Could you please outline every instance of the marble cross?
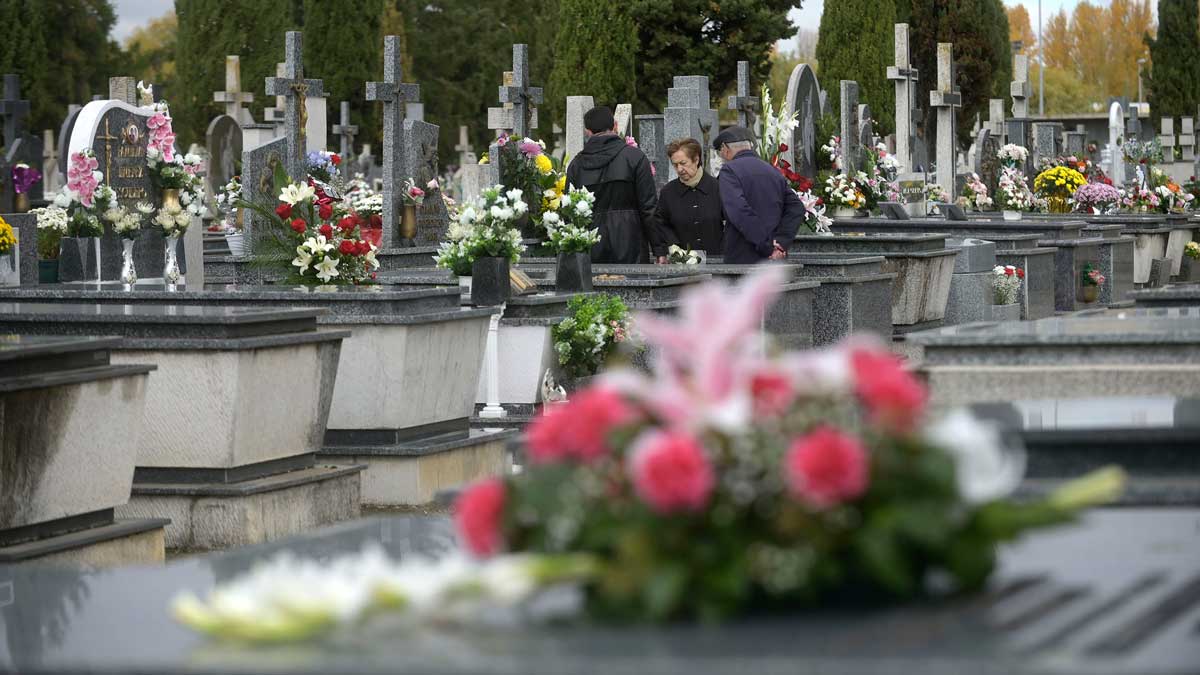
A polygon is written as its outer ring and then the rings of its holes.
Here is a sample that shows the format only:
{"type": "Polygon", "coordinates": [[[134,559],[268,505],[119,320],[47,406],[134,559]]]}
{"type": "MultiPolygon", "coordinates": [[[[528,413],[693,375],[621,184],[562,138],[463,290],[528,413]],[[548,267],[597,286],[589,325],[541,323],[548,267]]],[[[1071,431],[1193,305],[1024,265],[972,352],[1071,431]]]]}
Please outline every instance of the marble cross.
{"type": "Polygon", "coordinates": [[[3,78],[3,99],[0,99],[0,117],[3,117],[3,132],[5,145],[10,146],[24,133],[24,119],[29,115],[31,106],[29,100],[20,100],[20,79],[18,74],[5,74],[3,78]]]}
{"type": "Polygon", "coordinates": [[[366,100],[384,103],[383,126],[383,231],[382,248],[392,248],[399,233],[399,215],[403,182],[410,177],[404,174],[404,124],[406,103],[418,101],[420,97],[420,85],[403,83],[401,40],[398,36],[386,36],[384,43],[384,82],[366,82],[366,100]]]}
{"type": "Polygon", "coordinates": [[[1014,80],[1010,86],[1010,93],[1013,100],[1012,110],[1014,118],[1028,118],[1028,100],[1032,92],[1032,88],[1028,78],[1028,56],[1019,54],[1014,56],[1014,80]]]}
{"type": "Polygon", "coordinates": [[[307,110],[305,100],[307,96],[324,96],[322,80],[304,78],[302,35],[301,31],[287,31],[285,45],[285,76],[266,78],[266,95],[284,96],[284,130],[287,141],[285,165],[292,180],[302,180],[306,174],[305,154],[306,140],[307,110]]]}
{"type": "Polygon", "coordinates": [[[534,105],[543,103],[543,88],[530,86],[528,44],[513,44],[513,77],[512,84],[499,86],[499,101],[504,104],[511,104],[513,108],[513,135],[519,138],[529,137],[533,124],[533,115],[534,105]]]}
{"type": "Polygon", "coordinates": [[[352,156],[354,148],[354,140],[359,130],[357,125],[352,125],[350,117],[350,104],[347,100],[340,103],[340,118],[338,124],[333,125],[332,130],[334,134],[340,137],[340,154],[345,162],[352,156]]]}
{"type": "Polygon", "coordinates": [[[761,106],[760,97],[750,95],[750,77],[748,61],[739,61],[737,65],[737,94],[728,97],[727,109],[737,111],[737,125],[750,129],[754,125],[756,115],[761,106]]]}
{"type": "Polygon", "coordinates": [[[916,137],[915,133],[918,120],[914,112],[917,108],[917,98],[914,91],[920,70],[912,67],[908,24],[900,23],[895,25],[894,52],[895,65],[887,68],[887,78],[895,83],[896,154],[904,172],[914,171],[913,151],[916,144],[916,137]]]}
{"type": "Polygon", "coordinates": [[[459,142],[454,148],[459,154],[459,165],[461,167],[476,163],[474,152],[469,140],[469,130],[467,126],[459,126],[459,142]]]}
{"type": "Polygon", "coordinates": [[[937,43],[937,89],[930,92],[930,104],[937,112],[937,138],[936,158],[937,170],[936,177],[937,183],[942,189],[953,193],[955,186],[955,149],[957,144],[955,123],[956,119],[956,108],[961,107],[961,94],[955,85],[956,72],[953,56],[953,43],[937,43]]]}
{"type": "Polygon", "coordinates": [[[240,59],[239,55],[227,55],[225,66],[225,91],[214,92],[213,97],[214,102],[225,104],[225,113],[236,120],[240,124],[253,123],[253,118],[243,105],[252,103],[254,99],[253,93],[241,91],[240,59]]]}

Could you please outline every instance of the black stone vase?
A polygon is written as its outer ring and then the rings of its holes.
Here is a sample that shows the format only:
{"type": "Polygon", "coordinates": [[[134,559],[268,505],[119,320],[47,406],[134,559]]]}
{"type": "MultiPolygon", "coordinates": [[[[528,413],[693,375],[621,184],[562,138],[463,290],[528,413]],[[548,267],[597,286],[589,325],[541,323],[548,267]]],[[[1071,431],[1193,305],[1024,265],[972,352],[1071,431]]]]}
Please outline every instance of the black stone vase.
{"type": "Polygon", "coordinates": [[[99,281],[100,263],[96,237],[63,237],[60,242],[60,252],[58,260],[58,275],[60,283],[66,283],[84,281],[99,281]]]}
{"type": "Polygon", "coordinates": [[[556,277],[555,288],[561,292],[585,292],[593,290],[590,253],[559,253],[557,257],[556,277]]]}
{"type": "Polygon", "coordinates": [[[505,304],[511,295],[511,288],[509,276],[510,263],[508,257],[480,257],[472,262],[472,276],[471,303],[476,306],[492,306],[505,304]]]}

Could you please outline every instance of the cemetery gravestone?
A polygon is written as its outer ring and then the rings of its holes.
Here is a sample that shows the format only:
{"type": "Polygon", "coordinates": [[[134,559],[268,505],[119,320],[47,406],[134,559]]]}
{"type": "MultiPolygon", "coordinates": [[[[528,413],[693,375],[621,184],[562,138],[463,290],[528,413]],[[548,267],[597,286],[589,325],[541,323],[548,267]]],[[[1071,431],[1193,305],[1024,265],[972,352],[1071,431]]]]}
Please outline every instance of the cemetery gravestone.
{"type": "Polygon", "coordinates": [[[986,126],[990,130],[992,135],[1002,140],[1005,132],[1005,111],[1003,99],[989,99],[989,118],[986,126]]]}
{"type": "Polygon", "coordinates": [[[215,196],[217,190],[238,174],[238,165],[241,161],[243,150],[243,139],[241,127],[235,118],[223,113],[213,119],[206,132],[206,148],[208,152],[207,179],[210,188],[208,192],[209,196],[215,196]]]}
{"type": "Polygon", "coordinates": [[[627,103],[623,103],[617,105],[614,111],[614,117],[617,127],[617,134],[623,137],[628,136],[633,134],[632,121],[633,117],[632,112],[632,105],[627,103]]]}
{"type": "Polygon", "coordinates": [[[861,159],[858,108],[858,83],[853,81],[844,80],[840,82],[840,124],[841,134],[840,155],[841,171],[849,175],[854,175],[861,167],[861,159]]]}
{"type": "Polygon", "coordinates": [[[1124,186],[1126,181],[1125,168],[1124,162],[1121,156],[1121,141],[1124,131],[1124,110],[1120,102],[1114,102],[1110,105],[1108,126],[1109,136],[1108,144],[1110,155],[1110,162],[1107,171],[1115,186],[1124,186]]]}
{"type": "Polygon", "coordinates": [[[501,86],[499,90],[499,99],[502,104],[511,104],[513,113],[512,131],[516,137],[528,137],[536,126],[534,115],[535,106],[543,102],[543,88],[531,86],[528,52],[528,44],[514,44],[513,49],[513,81],[511,85],[501,86]]]}
{"type": "Polygon", "coordinates": [[[1086,153],[1086,133],[1081,129],[1076,129],[1078,130],[1065,132],[1064,139],[1065,154],[1068,156],[1074,156],[1078,158],[1084,157],[1086,153]]]}
{"type": "Polygon", "coordinates": [[[1176,138],[1174,132],[1174,120],[1170,117],[1164,117],[1160,119],[1161,128],[1161,132],[1158,139],[1162,148],[1164,159],[1167,163],[1173,161],[1176,144],[1176,138]]]}
{"type": "Polygon", "coordinates": [[[1010,86],[1010,93],[1013,101],[1012,108],[1013,116],[1017,118],[1028,118],[1028,100],[1032,92],[1032,87],[1028,80],[1028,55],[1018,54],[1014,56],[1014,64],[1013,68],[1014,80],[1010,86]]]}
{"type": "Polygon", "coordinates": [[[354,148],[354,139],[358,132],[358,126],[350,124],[350,104],[347,100],[340,103],[340,111],[339,124],[333,126],[333,133],[340,138],[339,150],[342,157],[347,160],[353,156],[354,148]]]}
{"type": "Polygon", "coordinates": [[[961,106],[961,95],[956,87],[955,78],[956,69],[953,58],[953,45],[949,43],[938,43],[937,52],[937,81],[938,89],[930,93],[930,105],[937,110],[937,183],[945,190],[953,190],[955,186],[956,109],[961,106]]]}
{"type": "Polygon", "coordinates": [[[399,36],[385,36],[384,81],[366,83],[366,100],[384,103],[383,124],[383,224],[382,249],[393,248],[400,240],[399,221],[404,175],[404,161],[405,103],[419,98],[420,90],[418,85],[403,83],[401,43],[399,36]]]}
{"type": "MultiPolygon", "coordinates": [[[[248,202],[258,204],[272,204],[276,197],[274,190],[274,174],[277,168],[284,165],[287,149],[287,138],[280,137],[262,145],[244,151],[242,155],[242,198],[248,202]]],[[[266,234],[260,231],[266,224],[261,217],[249,209],[244,212],[243,232],[247,254],[253,254],[258,239],[266,234]]]]}
{"type": "MultiPolygon", "coordinates": [[[[706,158],[711,160],[705,162],[707,171],[711,174],[713,169],[711,141],[719,131],[718,112],[710,107],[709,82],[706,76],[676,76],[673,80],[673,87],[668,90],[667,106],[664,110],[664,138],[672,141],[680,139],[693,138],[700,143],[706,158]]],[[[668,180],[677,177],[672,165],[668,170],[668,180]]]]}
{"type": "Polygon", "coordinates": [[[895,24],[894,53],[895,65],[887,68],[887,78],[895,83],[895,100],[896,138],[895,153],[901,163],[903,171],[913,171],[915,166],[913,151],[915,144],[915,122],[913,114],[917,103],[914,89],[918,78],[919,71],[911,66],[908,24],[895,24]]]}
{"type": "Polygon", "coordinates": [[[306,101],[308,97],[323,97],[323,84],[321,80],[304,79],[302,35],[301,31],[287,31],[285,41],[286,58],[283,77],[272,77],[266,79],[266,93],[270,95],[283,96],[285,137],[287,141],[287,152],[285,164],[291,177],[296,180],[302,179],[307,173],[305,159],[307,144],[309,109],[306,101]]]}
{"type": "Polygon", "coordinates": [[[1032,125],[1034,136],[1034,146],[1031,153],[1035,166],[1041,166],[1044,161],[1052,162],[1058,157],[1057,144],[1061,129],[1061,123],[1036,123],[1032,125]]]}
{"type": "Polygon", "coordinates": [[[411,177],[416,185],[427,190],[427,195],[422,204],[417,207],[417,229],[415,239],[417,244],[436,244],[444,239],[449,223],[449,216],[440,192],[430,191],[425,187],[429,181],[439,176],[438,146],[439,126],[416,120],[405,120],[404,170],[403,174],[407,177],[411,177]]]}
{"type": "Polygon", "coordinates": [[[467,126],[459,126],[459,142],[454,148],[459,154],[458,159],[460,168],[475,164],[477,160],[473,151],[469,138],[469,130],[467,126]]]}
{"type": "Polygon", "coordinates": [[[576,157],[583,148],[586,138],[584,122],[584,114],[594,106],[593,96],[567,96],[566,101],[566,126],[565,130],[566,138],[566,157],[571,158],[576,157]]]}
{"type": "Polygon", "coordinates": [[[796,66],[790,76],[787,95],[786,114],[796,113],[798,124],[793,131],[789,149],[782,154],[781,158],[791,163],[794,171],[810,179],[816,180],[816,160],[818,148],[822,140],[817,138],[817,125],[822,115],[820,97],[821,91],[814,71],[806,63],[796,66]]]}
{"type": "Polygon", "coordinates": [[[877,141],[875,134],[873,118],[869,105],[865,104],[858,104],[858,127],[857,131],[859,139],[860,165],[860,169],[869,172],[870,167],[866,166],[867,158],[867,150],[874,152],[877,141]]]}
{"type": "Polygon", "coordinates": [[[59,174],[65,178],[69,159],[69,151],[71,136],[77,118],[82,106],[75,104],[68,105],[68,113],[60,129],[57,141],[56,149],[58,168],[59,174]]]}
{"type": "Polygon", "coordinates": [[[1186,161],[1193,161],[1196,157],[1195,150],[1196,140],[1193,117],[1185,116],[1181,118],[1181,126],[1179,139],[1179,145],[1181,149],[1181,160],[1186,161]]]}
{"type": "Polygon", "coordinates": [[[214,92],[213,98],[214,102],[225,104],[225,114],[237,121],[238,125],[247,124],[253,124],[254,120],[250,112],[243,105],[252,103],[254,98],[253,93],[241,91],[240,64],[240,57],[236,55],[227,55],[225,66],[225,91],[214,92]]]}
{"type": "Polygon", "coordinates": [[[656,186],[660,189],[669,181],[669,167],[670,161],[666,154],[667,142],[665,136],[665,116],[660,114],[640,115],[636,117],[637,125],[637,138],[640,148],[650,161],[653,168],[656,186]]]}
{"type": "Polygon", "coordinates": [[[729,97],[727,108],[737,112],[737,125],[753,130],[756,120],[756,116],[762,105],[759,97],[750,95],[750,65],[748,61],[739,61],[737,65],[737,94],[729,97]]]}
{"type": "MultiPolygon", "coordinates": [[[[11,171],[18,164],[23,163],[35,169],[42,165],[44,150],[43,141],[26,130],[25,123],[30,107],[29,101],[20,99],[20,81],[18,75],[6,74],[4,78],[4,96],[0,103],[0,113],[4,118],[4,131],[5,153],[3,159],[3,173],[0,177],[0,212],[8,213],[13,211],[16,198],[11,179],[11,171]]],[[[27,194],[30,202],[40,202],[44,197],[44,177],[32,185],[27,194]]]]}

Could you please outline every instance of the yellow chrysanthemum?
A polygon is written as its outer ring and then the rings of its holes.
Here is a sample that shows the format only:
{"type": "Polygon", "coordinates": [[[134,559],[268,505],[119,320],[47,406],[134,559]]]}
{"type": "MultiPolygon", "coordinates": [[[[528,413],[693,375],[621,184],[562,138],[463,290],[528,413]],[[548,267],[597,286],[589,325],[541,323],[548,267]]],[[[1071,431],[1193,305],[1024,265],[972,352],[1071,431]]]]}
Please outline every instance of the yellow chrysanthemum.
{"type": "Polygon", "coordinates": [[[544,154],[538,154],[534,160],[535,166],[541,174],[546,175],[553,171],[553,164],[549,157],[544,154]]]}
{"type": "Polygon", "coordinates": [[[558,179],[555,185],[556,190],[561,196],[566,190],[566,175],[562,174],[558,179]]]}
{"type": "Polygon", "coordinates": [[[0,254],[7,253],[15,246],[18,240],[11,226],[0,216],[0,254]]]}

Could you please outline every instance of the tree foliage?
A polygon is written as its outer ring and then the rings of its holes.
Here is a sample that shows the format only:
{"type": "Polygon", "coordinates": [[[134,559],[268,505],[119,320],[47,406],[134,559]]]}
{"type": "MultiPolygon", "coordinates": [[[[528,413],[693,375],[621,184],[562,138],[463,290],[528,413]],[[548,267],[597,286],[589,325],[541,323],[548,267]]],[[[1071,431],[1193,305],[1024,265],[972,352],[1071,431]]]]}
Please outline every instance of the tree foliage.
{"type": "Polygon", "coordinates": [[[1032,28],[1029,14],[1024,5],[1016,4],[1007,8],[1007,16],[1009,28],[1009,43],[1021,42],[1021,50],[1016,53],[1034,56],[1038,47],[1036,34],[1032,28]]]}
{"type": "Polygon", "coordinates": [[[882,135],[894,132],[894,90],[886,78],[886,68],[894,63],[894,25],[896,21],[896,0],[843,0],[825,4],[821,19],[816,57],[820,65],[818,76],[829,97],[835,116],[840,115],[840,80],[853,80],[858,83],[860,102],[869,104],[876,124],[876,132],[882,135]]]}
{"type": "MultiPolygon", "coordinates": [[[[365,82],[383,78],[383,43],[382,22],[385,0],[304,0],[303,23],[305,34],[305,77],[322,79],[327,99],[328,118],[331,125],[339,122],[341,100],[350,102],[351,122],[360,128],[355,143],[376,143],[381,134],[378,112],[379,104],[365,100],[365,82]]],[[[328,142],[329,148],[338,148],[337,137],[330,136],[328,142]]]]}
{"type": "Polygon", "coordinates": [[[1047,82],[1047,104],[1057,101],[1056,105],[1078,99],[1082,107],[1058,111],[1068,113],[1084,112],[1112,97],[1134,98],[1137,93],[1138,60],[1146,55],[1145,36],[1155,32],[1152,8],[1149,0],[1112,0],[1107,6],[1081,1],[1069,15],[1063,9],[1048,18],[1044,34],[1044,52],[1047,76],[1056,71],[1068,74],[1092,94],[1085,99],[1079,99],[1073,86],[1071,92],[1055,93],[1047,82]]]}
{"type": "Polygon", "coordinates": [[[30,130],[51,129],[57,132],[66,114],[68,104],[85,104],[95,94],[108,95],[108,77],[125,67],[119,46],[108,37],[117,20],[110,0],[4,0],[0,5],[0,26],[5,26],[6,36],[0,43],[0,72],[20,74],[22,86],[21,97],[31,101],[31,115],[27,123],[30,130]]]}
{"type": "Polygon", "coordinates": [[[1151,109],[1155,117],[1171,117],[1195,114],[1200,100],[1200,8],[1195,0],[1159,0],[1158,9],[1160,28],[1157,39],[1146,38],[1152,63],[1148,86],[1151,109]]]}
{"type": "Polygon", "coordinates": [[[637,34],[632,18],[621,3],[599,3],[592,0],[561,0],[557,34],[554,46],[554,62],[549,89],[554,94],[546,108],[557,119],[563,119],[566,95],[591,95],[598,105],[614,106],[619,103],[631,103],[635,98],[637,90],[636,70],[637,34]]]}
{"type": "Polygon", "coordinates": [[[173,10],[135,30],[123,43],[126,61],[130,72],[140,80],[165,85],[175,84],[175,70],[177,26],[177,18],[173,10]]]}

